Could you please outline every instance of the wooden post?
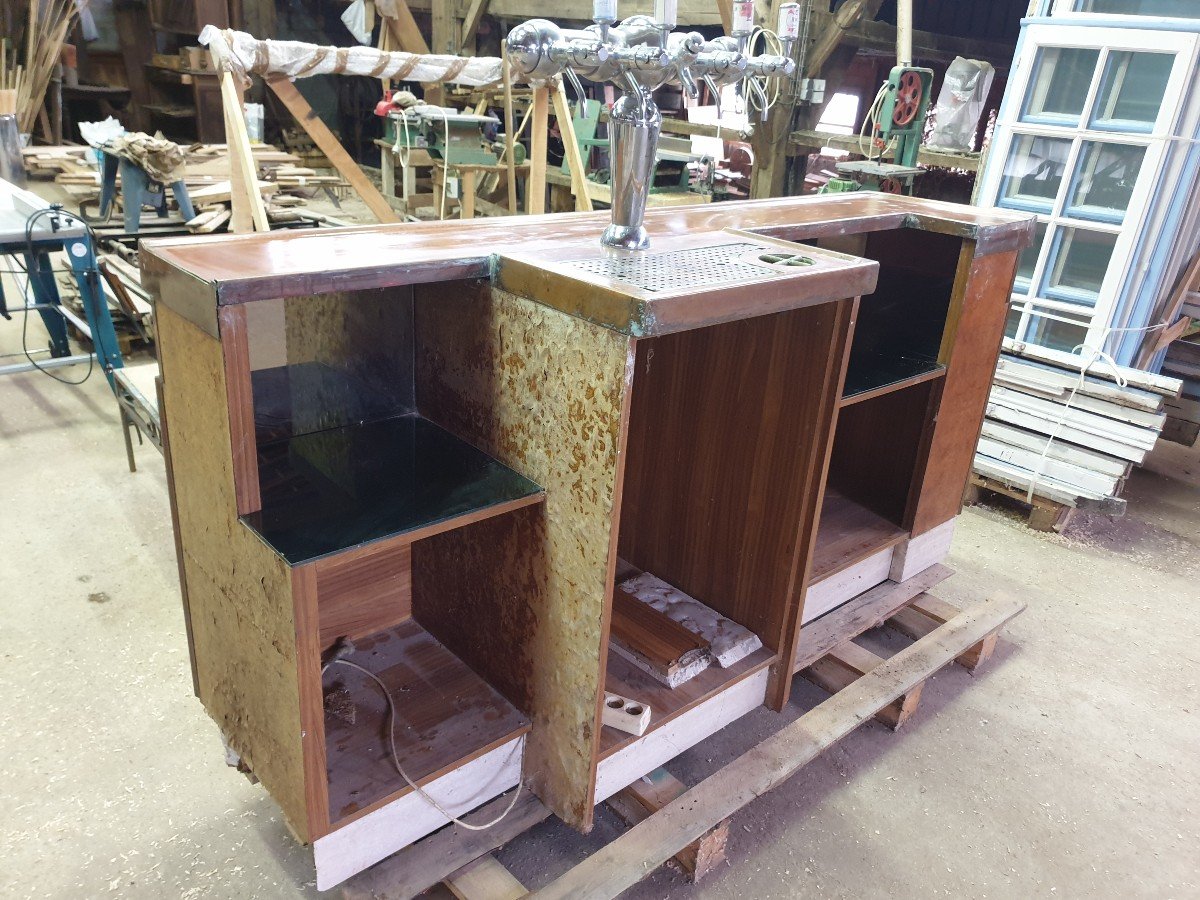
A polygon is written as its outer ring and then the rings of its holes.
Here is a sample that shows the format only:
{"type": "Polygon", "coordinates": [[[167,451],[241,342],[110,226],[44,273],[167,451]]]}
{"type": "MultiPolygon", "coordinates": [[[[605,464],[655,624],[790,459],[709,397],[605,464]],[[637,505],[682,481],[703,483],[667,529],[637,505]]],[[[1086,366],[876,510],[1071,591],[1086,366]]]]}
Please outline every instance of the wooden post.
{"type": "Polygon", "coordinates": [[[246,125],[242,95],[235,84],[233,74],[225,68],[223,54],[215,41],[210,50],[213,67],[221,73],[219,77],[226,136],[226,146],[230,162],[230,195],[231,213],[230,230],[236,233],[253,231],[268,232],[270,228],[261,194],[258,188],[257,167],[254,161],[246,125]]]}
{"type": "Polygon", "coordinates": [[[569,105],[566,100],[561,76],[557,76],[550,86],[553,96],[554,107],[572,179],[576,210],[593,211],[593,206],[588,191],[585,165],[577,140],[569,105]]]}
{"type": "Polygon", "coordinates": [[[460,218],[465,220],[475,218],[476,181],[477,171],[473,167],[459,168],[459,180],[460,218]]]}
{"type": "Polygon", "coordinates": [[[541,214],[545,212],[545,200],[548,132],[548,89],[545,85],[533,89],[530,127],[531,131],[530,168],[526,189],[527,193],[526,202],[528,214],[541,214]]]}
{"type": "Polygon", "coordinates": [[[515,215],[518,211],[516,186],[514,116],[511,72],[506,52],[502,45],[502,65],[504,97],[505,159],[507,170],[507,188],[508,208],[510,213],[515,215]]]}
{"type": "Polygon", "coordinates": [[[464,16],[462,27],[461,45],[460,55],[474,55],[473,43],[481,20],[488,7],[488,0],[472,0],[464,16]]]}
{"type": "Polygon", "coordinates": [[[386,199],[354,161],[327,126],[317,115],[292,82],[285,75],[273,74],[267,77],[267,83],[341,175],[349,182],[380,222],[392,223],[401,221],[386,199]]]}

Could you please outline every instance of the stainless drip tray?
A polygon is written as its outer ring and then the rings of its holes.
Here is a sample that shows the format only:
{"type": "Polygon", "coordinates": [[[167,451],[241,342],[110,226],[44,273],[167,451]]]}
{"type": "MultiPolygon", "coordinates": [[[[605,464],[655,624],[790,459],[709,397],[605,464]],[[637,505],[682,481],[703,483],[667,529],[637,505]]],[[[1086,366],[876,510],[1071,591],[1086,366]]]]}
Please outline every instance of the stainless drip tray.
{"type": "Polygon", "coordinates": [[[680,293],[720,285],[773,278],[795,273],[797,267],[813,266],[816,262],[812,256],[773,249],[763,244],[739,242],[654,253],[650,252],[566,261],[563,266],[616,281],[643,291],[680,293]]]}

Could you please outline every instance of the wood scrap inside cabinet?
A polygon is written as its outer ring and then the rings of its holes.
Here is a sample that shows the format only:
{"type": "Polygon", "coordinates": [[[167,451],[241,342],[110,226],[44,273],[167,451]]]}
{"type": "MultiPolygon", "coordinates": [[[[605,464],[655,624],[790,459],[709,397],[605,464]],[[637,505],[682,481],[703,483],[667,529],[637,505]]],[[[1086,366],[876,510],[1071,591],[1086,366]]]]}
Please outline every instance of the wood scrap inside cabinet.
{"type": "Polygon", "coordinates": [[[785,705],[805,625],[885,582],[913,579],[945,557],[987,397],[1017,252],[1029,236],[1026,220],[901,197],[858,196],[761,202],[648,214],[654,245],[644,256],[609,256],[596,245],[597,217],[528,224],[519,236],[492,222],[148,243],[143,276],[159,298],[164,407],[183,592],[198,694],[233,750],[279,802],[292,829],[313,847],[320,888],[328,887],[520,784],[570,825],[590,829],[595,805],[754,708],[785,705]],[[639,733],[602,724],[610,695],[650,708],[639,733]]]}

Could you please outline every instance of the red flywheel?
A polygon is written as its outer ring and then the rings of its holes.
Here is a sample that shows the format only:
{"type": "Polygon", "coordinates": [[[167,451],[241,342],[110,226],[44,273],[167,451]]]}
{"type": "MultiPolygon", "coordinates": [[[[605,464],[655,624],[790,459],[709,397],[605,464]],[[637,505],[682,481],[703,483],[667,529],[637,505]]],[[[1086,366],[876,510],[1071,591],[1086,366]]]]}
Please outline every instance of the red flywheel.
{"type": "Polygon", "coordinates": [[[919,108],[923,90],[920,75],[914,71],[907,71],[901,75],[893,109],[893,123],[898,126],[905,126],[912,122],[916,116],[919,108]]]}

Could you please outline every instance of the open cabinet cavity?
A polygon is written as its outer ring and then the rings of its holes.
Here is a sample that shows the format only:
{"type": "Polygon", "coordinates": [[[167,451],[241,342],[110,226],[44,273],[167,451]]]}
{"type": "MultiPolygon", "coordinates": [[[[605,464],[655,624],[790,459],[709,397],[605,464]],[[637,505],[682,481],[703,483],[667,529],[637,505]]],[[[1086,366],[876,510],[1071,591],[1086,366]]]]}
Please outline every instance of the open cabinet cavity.
{"type": "MultiPolygon", "coordinates": [[[[293,567],[298,603],[309,608],[299,640],[311,650],[301,659],[303,701],[321,711],[312,716],[325,775],[316,789],[326,798],[327,827],[333,829],[426,787],[447,813],[459,814],[512,787],[519,777],[522,740],[531,725],[523,696],[498,689],[487,679],[485,658],[495,649],[479,641],[462,641],[442,601],[438,565],[457,566],[452,558],[430,565],[437,554],[436,537],[486,520],[527,511],[536,520],[544,495],[540,486],[427,416],[421,398],[441,394],[427,367],[418,367],[417,300],[411,287],[264,302],[252,306],[246,322],[254,468],[243,471],[244,522],[293,567]],[[437,780],[502,747],[492,769],[476,772],[476,788],[447,799],[437,780]],[[414,560],[426,562],[414,578],[414,560]]],[[[471,610],[485,628],[506,614],[495,604],[471,610]]],[[[463,315],[485,315],[479,305],[462,310],[463,315]]]]}
{"type": "Polygon", "coordinates": [[[649,573],[758,637],[761,647],[729,666],[714,662],[687,682],[671,689],[610,648],[605,690],[649,705],[652,713],[647,733],[641,737],[606,726],[601,734],[598,800],[639,775],[640,759],[619,760],[623,749],[655,744],[657,730],[678,721],[687,738],[671,754],[766,700],[768,666],[789,650],[788,637],[798,611],[797,574],[803,566],[811,520],[807,512],[815,504],[854,298],[637,341],[618,542],[621,561],[617,589],[639,572],[649,573]],[[724,693],[732,699],[689,720],[687,714],[724,693]]]}
{"type": "Polygon", "coordinates": [[[961,238],[911,228],[822,239],[817,244],[879,261],[880,273],[876,291],[860,299],[833,443],[803,618],[807,622],[890,577],[893,548],[909,539],[922,493],[922,479],[937,418],[962,292],[961,281],[971,260],[961,238]]]}

